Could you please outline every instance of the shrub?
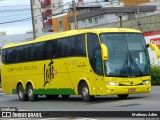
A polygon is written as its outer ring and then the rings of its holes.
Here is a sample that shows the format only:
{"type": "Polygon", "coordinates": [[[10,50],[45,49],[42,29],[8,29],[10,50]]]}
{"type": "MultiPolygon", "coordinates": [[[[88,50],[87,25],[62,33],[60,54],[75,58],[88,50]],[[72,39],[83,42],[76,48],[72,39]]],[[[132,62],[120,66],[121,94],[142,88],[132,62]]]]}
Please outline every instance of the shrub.
{"type": "Polygon", "coordinates": [[[151,81],[152,85],[160,85],[160,64],[152,64],[151,67],[151,81]]]}

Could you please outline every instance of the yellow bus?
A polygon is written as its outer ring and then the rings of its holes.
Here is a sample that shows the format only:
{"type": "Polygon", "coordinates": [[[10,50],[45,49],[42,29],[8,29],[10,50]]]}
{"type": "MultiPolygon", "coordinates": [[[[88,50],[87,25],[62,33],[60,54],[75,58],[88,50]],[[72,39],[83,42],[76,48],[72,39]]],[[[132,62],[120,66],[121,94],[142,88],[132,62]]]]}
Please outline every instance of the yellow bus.
{"type": "Polygon", "coordinates": [[[60,95],[65,98],[69,97],[71,95],[81,95],[82,99],[87,102],[92,101],[95,96],[106,95],[117,95],[121,98],[127,98],[129,94],[145,93],[149,93],[151,89],[150,62],[147,47],[151,47],[155,49],[157,58],[159,57],[159,52],[157,46],[152,44],[146,45],[143,35],[140,31],[132,29],[118,28],[100,28],[96,29],[91,29],[73,30],[40,37],[35,39],[36,40],[15,44],[10,44],[3,47],[2,52],[2,88],[3,92],[10,94],[18,94],[20,100],[23,101],[27,100],[32,101],[36,101],[39,95],[45,95],[49,98],[59,97],[60,95]]]}

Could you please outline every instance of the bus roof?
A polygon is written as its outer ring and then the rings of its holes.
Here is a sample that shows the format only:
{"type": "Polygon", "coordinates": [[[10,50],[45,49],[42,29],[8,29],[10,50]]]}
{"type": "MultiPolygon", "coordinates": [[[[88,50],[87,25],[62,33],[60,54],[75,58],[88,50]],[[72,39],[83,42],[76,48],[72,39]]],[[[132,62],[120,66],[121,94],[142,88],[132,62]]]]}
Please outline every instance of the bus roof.
{"type": "Polygon", "coordinates": [[[2,49],[6,48],[10,48],[11,47],[24,45],[38,42],[43,41],[54,39],[59,38],[61,38],[74,35],[86,33],[95,33],[99,34],[100,33],[104,33],[109,32],[107,33],[112,32],[130,32],[137,33],[141,33],[141,31],[133,29],[123,28],[98,28],[94,29],[86,29],[70,30],[65,32],[61,32],[52,34],[39,37],[34,40],[30,41],[22,42],[14,44],[14,43],[9,44],[4,46],[3,47],[2,49]]]}

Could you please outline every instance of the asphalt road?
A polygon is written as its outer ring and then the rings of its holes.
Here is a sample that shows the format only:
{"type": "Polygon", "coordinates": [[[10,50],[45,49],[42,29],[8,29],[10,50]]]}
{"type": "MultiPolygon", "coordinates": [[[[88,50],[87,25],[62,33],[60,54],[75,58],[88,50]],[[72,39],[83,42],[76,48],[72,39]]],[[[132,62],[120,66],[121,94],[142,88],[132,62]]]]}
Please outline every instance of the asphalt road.
{"type": "Polygon", "coordinates": [[[151,92],[152,93],[145,94],[141,94],[129,95],[128,99],[124,100],[120,100],[116,95],[114,96],[106,96],[96,97],[95,101],[93,102],[88,102],[90,103],[83,102],[80,96],[71,96],[67,99],[64,99],[60,96],[59,98],[53,99],[48,99],[44,96],[40,96],[38,101],[34,102],[24,101],[26,102],[19,101],[18,96],[16,95],[9,95],[2,93],[0,93],[0,107],[15,107],[19,109],[17,110],[28,111],[154,111],[160,111],[160,86],[153,86],[151,92]]]}
{"type": "Polygon", "coordinates": [[[90,103],[83,102],[80,96],[71,96],[67,99],[63,99],[61,96],[55,99],[48,99],[44,96],[39,96],[39,100],[35,102],[23,101],[25,102],[19,101],[19,100],[17,95],[9,95],[2,93],[0,93],[0,107],[16,107],[21,110],[41,111],[43,110],[44,111],[138,111],[136,110],[143,111],[160,111],[160,86],[153,86],[151,92],[152,93],[142,94],[137,94],[129,95],[128,99],[124,100],[120,100],[116,95],[110,96],[105,96],[95,97],[97,98],[93,101],[95,102],[88,102],[90,103]]]}

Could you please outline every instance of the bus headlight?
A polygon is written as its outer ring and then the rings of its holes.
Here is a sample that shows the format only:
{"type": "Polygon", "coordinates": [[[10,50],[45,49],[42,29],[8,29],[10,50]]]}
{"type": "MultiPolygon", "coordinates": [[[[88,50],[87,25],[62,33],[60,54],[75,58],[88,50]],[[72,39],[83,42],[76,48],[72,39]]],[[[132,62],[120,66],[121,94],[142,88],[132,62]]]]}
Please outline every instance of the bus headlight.
{"type": "Polygon", "coordinates": [[[119,86],[119,83],[117,82],[107,82],[108,85],[115,86],[119,86]]]}
{"type": "Polygon", "coordinates": [[[143,83],[144,85],[149,84],[152,82],[149,80],[144,80],[143,83]]]}

